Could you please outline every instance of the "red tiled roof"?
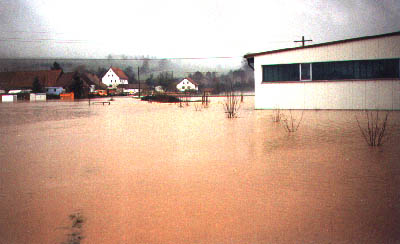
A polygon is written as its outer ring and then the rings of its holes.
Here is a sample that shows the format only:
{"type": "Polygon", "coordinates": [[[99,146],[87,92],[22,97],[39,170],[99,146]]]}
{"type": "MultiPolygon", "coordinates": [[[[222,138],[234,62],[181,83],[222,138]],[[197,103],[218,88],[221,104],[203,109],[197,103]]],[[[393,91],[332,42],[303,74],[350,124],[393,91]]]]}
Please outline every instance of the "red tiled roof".
{"type": "Polygon", "coordinates": [[[126,74],[119,68],[115,67],[111,67],[111,68],[116,75],[121,79],[129,80],[128,79],[128,78],[126,74]]]}
{"type": "Polygon", "coordinates": [[[60,76],[63,70],[43,70],[41,71],[29,71],[7,72],[0,72],[0,86],[4,89],[32,88],[34,80],[37,77],[42,85],[46,87],[56,86],[56,83],[60,76]]]}
{"type": "Polygon", "coordinates": [[[81,73],[81,78],[87,83],[90,85],[95,85],[97,89],[98,88],[105,89],[108,87],[103,83],[102,83],[97,75],[89,73],[90,72],[86,72],[82,74],[81,73]]]}
{"type": "Polygon", "coordinates": [[[69,72],[67,73],[63,73],[54,86],[59,87],[64,87],[64,88],[68,87],[73,84],[74,80],[75,72],[69,72]]]}
{"type": "Polygon", "coordinates": [[[357,41],[362,40],[378,38],[390,36],[393,36],[400,35],[400,31],[396,32],[378,35],[373,36],[369,36],[354,38],[329,42],[310,45],[298,47],[281,49],[268,51],[265,52],[251,53],[244,55],[244,58],[253,58],[253,57],[262,55],[275,53],[288,51],[300,49],[317,47],[330,45],[342,43],[357,41]]]}

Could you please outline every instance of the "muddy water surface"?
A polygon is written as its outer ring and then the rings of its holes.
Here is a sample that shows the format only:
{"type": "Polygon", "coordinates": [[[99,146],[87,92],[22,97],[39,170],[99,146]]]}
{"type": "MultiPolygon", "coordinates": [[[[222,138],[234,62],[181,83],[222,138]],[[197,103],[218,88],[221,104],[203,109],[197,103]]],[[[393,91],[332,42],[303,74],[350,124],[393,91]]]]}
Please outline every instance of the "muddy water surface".
{"type": "MultiPolygon", "coordinates": [[[[305,111],[302,122],[297,132],[289,135],[279,123],[271,122],[272,111],[253,110],[253,97],[246,97],[237,119],[226,119],[222,106],[223,98],[211,98],[211,107],[196,112],[194,105],[180,108],[176,105],[141,102],[131,98],[117,98],[109,106],[97,105],[88,107],[88,102],[0,103],[0,243],[53,243],[68,243],[68,236],[71,232],[71,220],[68,216],[76,212],[84,217],[81,243],[172,243],[350,243],[396,243],[400,241],[400,112],[391,113],[388,141],[378,149],[368,147],[361,136],[355,117],[364,118],[362,112],[346,111],[305,111]]],[[[301,111],[294,111],[293,116],[300,118],[301,111]]]]}

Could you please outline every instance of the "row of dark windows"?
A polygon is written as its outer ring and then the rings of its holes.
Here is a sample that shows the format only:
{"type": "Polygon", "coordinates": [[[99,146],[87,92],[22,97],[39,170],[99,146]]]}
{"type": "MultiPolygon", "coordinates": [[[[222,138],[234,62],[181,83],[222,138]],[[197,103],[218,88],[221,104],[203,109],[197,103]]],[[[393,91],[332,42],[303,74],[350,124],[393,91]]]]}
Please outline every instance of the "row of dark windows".
{"type": "Polygon", "coordinates": [[[313,80],[332,80],[355,79],[367,79],[390,78],[400,78],[399,65],[399,59],[384,59],[380,60],[364,60],[348,61],[326,62],[309,63],[299,64],[262,65],[263,73],[263,81],[290,81],[313,80]]]}

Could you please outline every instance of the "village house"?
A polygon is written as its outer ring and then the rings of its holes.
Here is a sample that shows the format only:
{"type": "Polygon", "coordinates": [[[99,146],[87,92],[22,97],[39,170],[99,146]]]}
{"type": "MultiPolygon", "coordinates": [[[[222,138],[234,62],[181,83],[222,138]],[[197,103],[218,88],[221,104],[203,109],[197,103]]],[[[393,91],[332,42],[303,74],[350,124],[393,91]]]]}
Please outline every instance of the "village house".
{"type": "Polygon", "coordinates": [[[155,92],[159,92],[160,93],[164,92],[164,90],[162,86],[160,84],[159,86],[155,86],[154,88],[155,92]]]}
{"type": "Polygon", "coordinates": [[[64,73],[60,70],[42,70],[40,71],[27,71],[5,72],[0,72],[0,88],[10,94],[15,94],[22,95],[27,94],[26,98],[30,98],[28,93],[32,92],[34,81],[37,79],[39,83],[43,88],[45,93],[48,95],[59,96],[65,92],[71,92],[75,82],[78,78],[82,83],[83,90],[85,96],[90,89],[100,88],[105,89],[106,87],[97,76],[86,72],[81,73],[71,72],[64,73]]]}
{"type": "Polygon", "coordinates": [[[190,78],[184,78],[176,85],[176,89],[181,92],[192,90],[193,91],[198,91],[198,83],[197,83],[190,78]]]}
{"type": "Polygon", "coordinates": [[[255,109],[365,109],[400,110],[400,32],[349,39],[299,47],[248,54],[244,56],[247,60],[250,67],[254,68],[255,90],[255,109]]]}
{"type": "Polygon", "coordinates": [[[82,96],[87,97],[89,93],[93,92],[97,89],[105,89],[108,87],[104,84],[103,84],[97,76],[88,72],[67,72],[69,73],[64,73],[57,82],[56,84],[60,87],[64,88],[67,92],[73,92],[73,87],[75,82],[78,80],[82,82],[83,92],[82,96]]]}
{"type": "Polygon", "coordinates": [[[89,72],[84,72],[80,74],[79,75],[79,76],[84,83],[88,84],[89,88],[90,88],[89,92],[93,92],[97,89],[101,89],[104,90],[108,87],[106,85],[102,83],[102,82],[98,76],[89,72]]]}
{"type": "Polygon", "coordinates": [[[65,89],[62,87],[47,87],[45,88],[46,90],[46,94],[51,95],[55,95],[55,96],[59,95],[64,92],[65,92],[65,89]]]}
{"type": "Polygon", "coordinates": [[[111,88],[117,88],[118,85],[124,84],[128,84],[128,78],[126,74],[119,68],[115,67],[110,67],[108,71],[103,75],[102,79],[102,83],[111,88]]]}
{"type": "Polygon", "coordinates": [[[18,90],[22,92],[26,91],[29,92],[32,90],[34,79],[38,79],[39,83],[44,87],[53,87],[62,74],[62,70],[42,70],[38,71],[26,71],[4,72],[0,72],[0,87],[4,90],[8,91],[13,90],[18,90]]]}

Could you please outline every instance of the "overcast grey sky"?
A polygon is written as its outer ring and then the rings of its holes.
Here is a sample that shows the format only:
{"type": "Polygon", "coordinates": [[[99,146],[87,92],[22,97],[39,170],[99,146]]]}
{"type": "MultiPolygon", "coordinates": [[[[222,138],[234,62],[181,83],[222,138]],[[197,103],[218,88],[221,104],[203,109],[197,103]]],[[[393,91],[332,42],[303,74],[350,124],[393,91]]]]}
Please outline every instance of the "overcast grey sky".
{"type": "Polygon", "coordinates": [[[249,52],[255,52],[295,46],[293,41],[301,39],[302,34],[316,43],[369,35],[400,31],[400,0],[339,0],[335,1],[287,0],[274,1],[260,0],[154,0],[132,1],[114,0],[110,1],[94,0],[0,0],[0,38],[1,42],[0,55],[4,57],[60,57],[64,58],[83,57],[103,58],[109,54],[142,55],[156,56],[161,58],[188,57],[242,56],[249,52]]]}

